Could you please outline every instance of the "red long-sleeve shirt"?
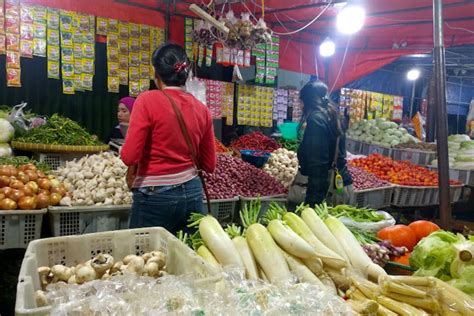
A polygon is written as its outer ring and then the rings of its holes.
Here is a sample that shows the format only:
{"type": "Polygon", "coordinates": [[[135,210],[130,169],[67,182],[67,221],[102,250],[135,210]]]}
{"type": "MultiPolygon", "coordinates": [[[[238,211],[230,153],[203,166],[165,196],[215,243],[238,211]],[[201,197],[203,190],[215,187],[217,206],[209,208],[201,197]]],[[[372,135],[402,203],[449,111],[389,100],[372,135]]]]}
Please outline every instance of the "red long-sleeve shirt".
{"type": "MultiPolygon", "coordinates": [[[[121,151],[121,158],[127,166],[138,165],[138,171],[137,178],[143,180],[138,185],[135,181],[134,186],[143,186],[180,183],[179,178],[189,176],[189,172],[194,166],[190,151],[180,128],[176,115],[168,98],[160,90],[152,90],[140,94],[136,101],[131,115],[130,122],[125,141],[121,151]]],[[[178,88],[166,88],[166,93],[173,98],[181,112],[202,168],[205,172],[213,172],[216,166],[216,158],[214,134],[211,115],[208,109],[193,96],[178,88]]]]}

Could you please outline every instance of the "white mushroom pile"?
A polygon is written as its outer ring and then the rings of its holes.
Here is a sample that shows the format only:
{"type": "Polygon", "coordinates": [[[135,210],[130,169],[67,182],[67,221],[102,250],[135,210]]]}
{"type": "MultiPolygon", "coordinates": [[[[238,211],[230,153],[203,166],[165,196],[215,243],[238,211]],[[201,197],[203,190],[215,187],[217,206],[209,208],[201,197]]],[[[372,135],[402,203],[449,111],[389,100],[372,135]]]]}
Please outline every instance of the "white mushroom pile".
{"type": "Polygon", "coordinates": [[[61,167],[55,172],[59,180],[64,182],[66,186],[72,194],[71,205],[85,206],[102,205],[118,205],[131,204],[132,200],[132,195],[127,186],[126,181],[126,174],[127,168],[123,163],[120,158],[110,152],[105,152],[98,154],[84,157],[78,160],[74,160],[66,163],[65,167],[61,167]]]}
{"type": "Polygon", "coordinates": [[[146,276],[156,278],[166,275],[166,258],[165,254],[159,251],[153,251],[140,256],[136,255],[127,255],[120,261],[115,261],[114,257],[108,254],[99,254],[86,262],[70,267],[64,265],[44,266],[38,268],[40,283],[42,289],[35,292],[35,295],[38,307],[49,305],[44,291],[46,290],[48,285],[61,282],[69,284],[81,284],[95,280],[106,280],[119,275],[127,275],[146,276]]]}
{"type": "Polygon", "coordinates": [[[297,173],[298,169],[298,163],[297,154],[284,148],[281,148],[274,151],[271,155],[266,164],[264,165],[263,170],[278,180],[287,188],[291,185],[297,173]]]}

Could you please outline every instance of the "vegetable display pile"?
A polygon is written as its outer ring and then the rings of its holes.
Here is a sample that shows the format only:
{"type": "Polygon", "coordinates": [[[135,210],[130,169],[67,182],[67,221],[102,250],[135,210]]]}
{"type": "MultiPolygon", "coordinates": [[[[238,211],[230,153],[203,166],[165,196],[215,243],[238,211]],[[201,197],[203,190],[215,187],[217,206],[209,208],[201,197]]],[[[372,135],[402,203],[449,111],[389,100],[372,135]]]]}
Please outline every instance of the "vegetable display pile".
{"type": "Polygon", "coordinates": [[[146,276],[156,278],[168,275],[165,271],[166,259],[165,254],[159,251],[153,251],[140,256],[134,255],[128,255],[119,261],[109,254],[99,254],[90,260],[71,267],[63,265],[55,265],[51,267],[43,266],[38,268],[38,272],[40,283],[42,290],[35,291],[35,296],[38,307],[50,305],[50,303],[45,292],[48,288],[48,286],[60,282],[70,285],[76,284],[80,285],[95,280],[107,280],[115,276],[125,275],[146,276]]]}
{"type": "MultiPolygon", "coordinates": [[[[438,177],[437,173],[420,166],[414,164],[408,161],[395,161],[388,157],[386,157],[380,154],[372,154],[365,158],[354,159],[350,161],[350,165],[363,169],[375,175],[380,179],[396,184],[410,186],[438,186],[438,177]]],[[[459,181],[450,180],[450,184],[459,184],[459,181]]]]}
{"type": "Polygon", "coordinates": [[[76,122],[68,118],[63,117],[57,114],[53,114],[47,121],[47,123],[38,127],[31,129],[24,136],[14,139],[19,142],[54,145],[66,145],[87,146],[102,145],[102,143],[96,139],[98,138],[91,135],[76,122]]]}
{"type": "Polygon", "coordinates": [[[266,164],[264,165],[263,170],[282,183],[284,187],[288,188],[292,183],[298,171],[298,161],[296,153],[283,148],[280,148],[273,152],[270,157],[266,164]]]}
{"type": "Polygon", "coordinates": [[[423,238],[414,249],[410,257],[410,265],[418,270],[414,274],[420,276],[434,276],[442,280],[446,281],[453,286],[470,295],[474,295],[474,236],[471,236],[467,239],[460,234],[455,234],[446,231],[438,230],[423,238]]]}
{"type": "Polygon", "coordinates": [[[11,165],[0,165],[0,209],[5,210],[12,210],[19,209],[26,210],[41,209],[46,208],[51,205],[57,205],[69,199],[65,185],[51,175],[47,176],[32,163],[17,166],[11,165]]]}
{"type": "Polygon", "coordinates": [[[72,199],[68,205],[88,206],[132,204],[132,195],[127,186],[125,177],[127,169],[120,158],[110,152],[104,152],[99,154],[84,157],[78,160],[67,162],[65,166],[59,168],[55,172],[60,180],[64,182],[70,189],[72,193],[72,199]]]}
{"type": "Polygon", "coordinates": [[[388,121],[382,118],[379,118],[374,120],[364,120],[352,124],[347,133],[347,137],[352,139],[386,147],[391,147],[396,146],[401,143],[408,143],[406,142],[416,143],[420,142],[419,140],[408,133],[406,129],[399,127],[396,123],[388,121]]]}
{"type": "Polygon", "coordinates": [[[211,174],[204,173],[205,178],[211,199],[221,199],[232,198],[236,196],[252,197],[261,196],[269,196],[283,194],[287,192],[286,188],[277,180],[262,170],[257,168],[252,165],[232,156],[219,154],[217,158],[217,169],[211,174]]]}
{"type": "Polygon", "coordinates": [[[12,157],[0,157],[0,165],[12,165],[18,168],[22,165],[33,164],[37,167],[37,169],[45,173],[47,173],[51,171],[51,169],[50,165],[44,162],[40,162],[29,158],[25,156],[16,156],[12,157]]]}
{"type": "Polygon", "coordinates": [[[425,151],[437,151],[437,147],[435,143],[417,142],[409,142],[405,143],[401,143],[393,147],[396,147],[394,148],[407,149],[413,149],[425,151]]]}
{"type": "Polygon", "coordinates": [[[12,150],[9,144],[9,143],[12,139],[15,133],[14,128],[6,119],[0,118],[0,157],[8,157],[12,156],[12,150]]]}
{"type": "Polygon", "coordinates": [[[360,168],[352,166],[349,166],[348,168],[352,178],[353,182],[353,186],[355,191],[367,190],[368,189],[378,188],[390,186],[390,185],[387,181],[381,180],[374,175],[360,168]]]}
{"type": "Polygon", "coordinates": [[[235,140],[231,143],[231,147],[238,151],[247,149],[250,150],[259,150],[268,152],[272,152],[277,149],[281,147],[277,141],[270,137],[268,137],[261,133],[257,131],[258,132],[253,132],[249,134],[244,135],[235,140]]]}
{"type": "Polygon", "coordinates": [[[290,151],[292,151],[297,152],[297,151],[299,147],[299,140],[289,140],[282,138],[277,141],[281,144],[281,146],[284,148],[290,151]]]}
{"type": "Polygon", "coordinates": [[[369,209],[361,209],[348,205],[339,205],[332,207],[327,208],[324,203],[322,207],[315,206],[316,210],[319,214],[323,214],[327,211],[330,215],[337,217],[347,217],[357,222],[378,222],[385,219],[384,215],[380,214],[375,210],[369,209]]]}
{"type": "MultiPolygon", "coordinates": [[[[450,135],[448,138],[449,164],[450,168],[459,169],[463,169],[474,170],[474,141],[470,140],[469,136],[465,135],[450,135]]],[[[432,166],[437,166],[437,159],[432,162],[432,166]]]]}

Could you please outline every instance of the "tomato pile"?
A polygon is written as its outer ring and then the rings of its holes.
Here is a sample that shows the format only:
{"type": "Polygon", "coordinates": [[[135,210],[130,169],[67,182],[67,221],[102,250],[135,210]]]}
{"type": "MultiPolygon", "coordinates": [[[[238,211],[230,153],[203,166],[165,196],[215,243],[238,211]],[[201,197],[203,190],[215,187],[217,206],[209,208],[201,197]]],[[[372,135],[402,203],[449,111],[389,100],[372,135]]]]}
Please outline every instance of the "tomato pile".
{"type": "MultiPolygon", "coordinates": [[[[437,173],[420,166],[414,164],[408,161],[395,161],[388,157],[386,157],[380,154],[372,154],[365,158],[354,159],[350,161],[350,165],[361,168],[376,175],[380,179],[396,184],[410,186],[438,186],[438,177],[437,173]]],[[[459,182],[450,179],[450,184],[458,184],[459,182]]]]}

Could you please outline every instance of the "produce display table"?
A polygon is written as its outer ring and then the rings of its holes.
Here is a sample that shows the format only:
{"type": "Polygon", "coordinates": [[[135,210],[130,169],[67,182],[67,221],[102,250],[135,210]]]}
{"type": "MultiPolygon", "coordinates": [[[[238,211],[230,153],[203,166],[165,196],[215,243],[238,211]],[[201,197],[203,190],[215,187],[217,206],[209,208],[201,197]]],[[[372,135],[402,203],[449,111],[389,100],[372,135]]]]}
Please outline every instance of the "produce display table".
{"type": "Polygon", "coordinates": [[[107,253],[116,258],[121,258],[131,254],[140,255],[153,251],[162,251],[166,256],[166,264],[168,273],[177,275],[188,274],[198,280],[217,276],[218,271],[207,263],[187,246],[161,227],[145,228],[89,234],[78,236],[57,237],[38,240],[31,243],[27,248],[21,268],[18,280],[15,311],[17,315],[48,314],[52,306],[37,307],[33,292],[40,289],[40,282],[38,274],[38,267],[59,264],[74,266],[79,263],[91,259],[100,253],[107,253]]]}
{"type": "MultiPolygon", "coordinates": [[[[450,168],[449,171],[449,175],[450,179],[457,180],[463,183],[468,186],[474,186],[474,170],[472,169],[456,169],[450,168]]],[[[437,167],[431,166],[428,167],[433,170],[437,170],[437,167]]]]}
{"type": "Polygon", "coordinates": [[[432,161],[436,158],[437,153],[433,151],[425,151],[421,150],[404,148],[405,149],[399,148],[392,148],[392,154],[391,158],[395,160],[406,160],[418,165],[425,166],[430,165],[432,161]]]}
{"type": "Polygon", "coordinates": [[[354,191],[354,205],[359,208],[366,207],[377,209],[388,208],[391,204],[394,187],[392,184],[391,186],[369,189],[364,190],[354,191]]]}
{"type": "Polygon", "coordinates": [[[40,239],[43,216],[47,211],[47,209],[42,209],[40,210],[18,210],[0,211],[0,250],[18,248],[26,248],[31,240],[40,239]]]}
{"type": "Polygon", "coordinates": [[[108,206],[91,206],[51,207],[47,210],[50,219],[50,223],[53,236],[59,236],[76,235],[123,229],[128,228],[129,214],[131,210],[131,205],[112,205],[108,206]]]}
{"type": "MultiPolygon", "coordinates": [[[[392,205],[399,207],[413,207],[435,205],[439,204],[439,191],[438,187],[409,186],[400,186],[395,186],[392,201],[392,205]]],[[[450,199],[451,203],[456,203],[460,199],[462,191],[463,185],[451,185],[450,190],[450,199]]]]}

